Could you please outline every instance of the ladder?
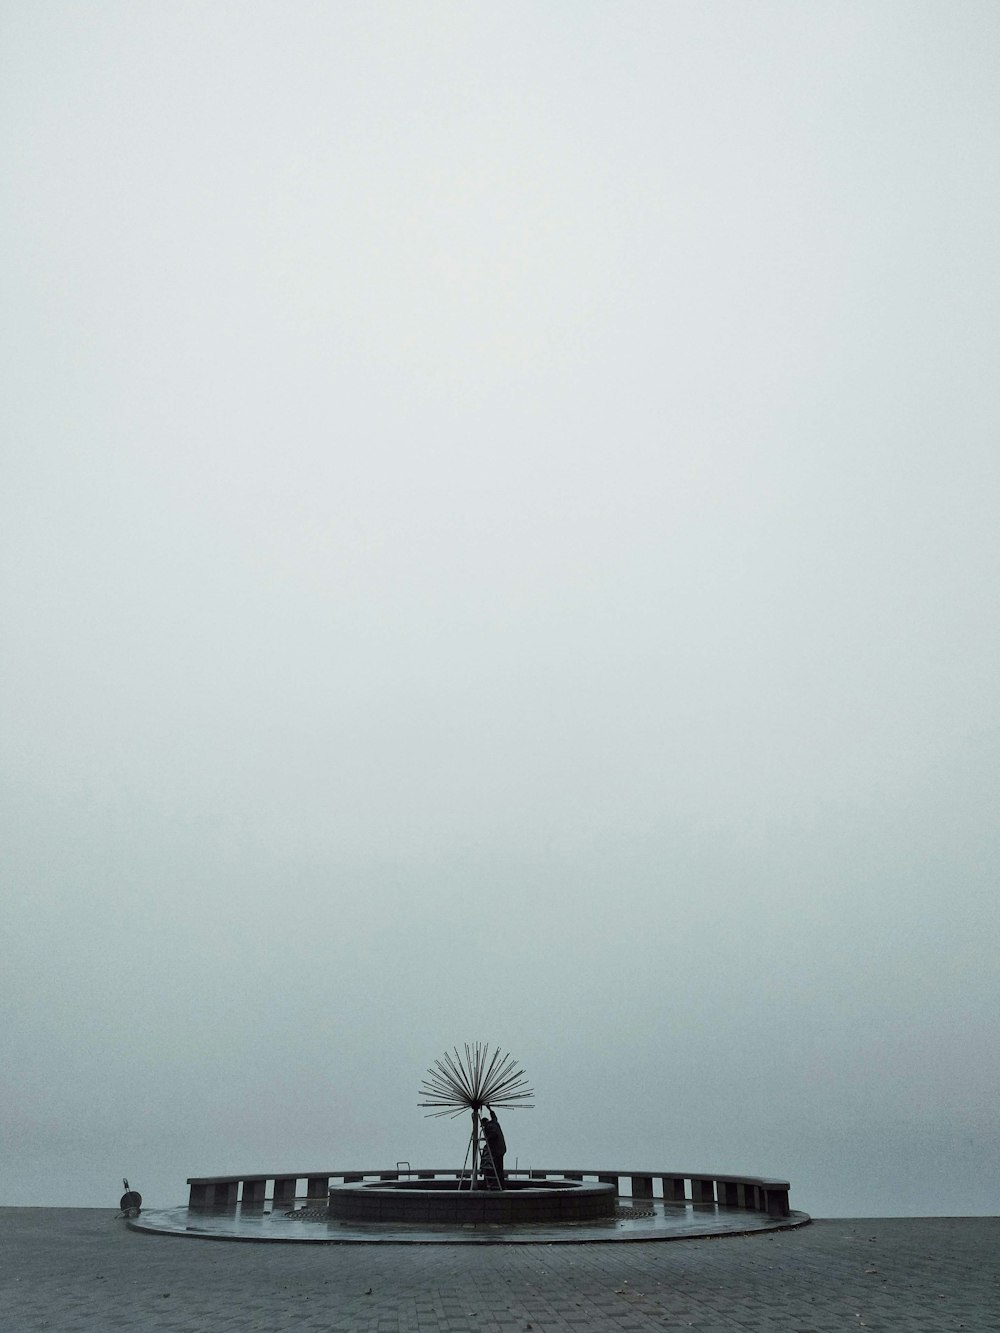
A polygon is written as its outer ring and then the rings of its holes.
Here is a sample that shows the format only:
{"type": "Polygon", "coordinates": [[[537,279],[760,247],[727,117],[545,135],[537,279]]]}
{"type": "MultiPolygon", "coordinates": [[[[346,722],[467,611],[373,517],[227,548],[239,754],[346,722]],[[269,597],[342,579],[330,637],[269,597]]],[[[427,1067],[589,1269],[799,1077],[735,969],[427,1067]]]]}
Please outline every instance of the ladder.
{"type": "Polygon", "coordinates": [[[502,1188],[488,1138],[480,1131],[479,1145],[480,1153],[480,1163],[485,1187],[489,1190],[498,1190],[502,1188]]]}
{"type": "Polygon", "coordinates": [[[473,1111],[474,1121],[474,1128],[469,1140],[462,1169],[458,1176],[458,1189],[468,1188],[470,1190],[476,1190],[477,1164],[481,1172],[485,1188],[489,1190],[498,1190],[503,1188],[500,1183],[499,1176],[488,1139],[483,1132],[477,1111],[473,1111]],[[470,1153],[472,1159],[470,1168],[470,1153]]]}

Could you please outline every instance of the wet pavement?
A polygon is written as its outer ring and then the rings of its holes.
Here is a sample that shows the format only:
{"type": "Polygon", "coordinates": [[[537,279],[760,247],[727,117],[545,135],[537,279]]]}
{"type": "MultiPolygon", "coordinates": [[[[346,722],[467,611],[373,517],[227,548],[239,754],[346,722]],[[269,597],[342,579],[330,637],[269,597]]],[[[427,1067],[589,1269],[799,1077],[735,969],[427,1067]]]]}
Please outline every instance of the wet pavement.
{"type": "Polygon", "coordinates": [[[144,1210],[139,1219],[127,1223],[133,1229],[201,1239],[317,1244],[537,1244],[575,1244],[603,1242],[676,1240],[766,1231],[805,1224],[810,1220],[805,1213],[794,1213],[788,1219],[774,1220],[765,1213],[697,1204],[665,1203],[660,1200],[624,1201],[616,1218],[581,1223],[496,1225],[487,1223],[449,1226],[418,1224],[365,1224],[327,1220],[318,1207],[310,1218],[299,1212],[240,1207],[217,1212],[181,1207],[169,1210],[144,1210]]]}
{"type": "Polygon", "coordinates": [[[934,1333],[999,1333],[1000,1323],[1000,1218],[828,1220],[786,1231],[662,1244],[344,1246],[207,1244],[130,1231],[112,1210],[6,1209],[0,1209],[0,1328],[5,1333],[107,1333],[355,1333],[645,1333],[652,1330],[697,1330],[701,1333],[830,1333],[860,1329],[934,1333]]]}

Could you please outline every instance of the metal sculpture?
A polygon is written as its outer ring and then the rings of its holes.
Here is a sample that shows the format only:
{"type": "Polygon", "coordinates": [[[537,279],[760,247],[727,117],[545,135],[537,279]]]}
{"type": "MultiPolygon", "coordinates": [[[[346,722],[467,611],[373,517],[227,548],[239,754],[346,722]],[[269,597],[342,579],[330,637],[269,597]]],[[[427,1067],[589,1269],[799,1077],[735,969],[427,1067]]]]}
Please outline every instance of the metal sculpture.
{"type": "Polygon", "coordinates": [[[497,1047],[491,1052],[489,1043],[464,1044],[464,1057],[455,1047],[433,1063],[421,1085],[420,1093],[425,1099],[417,1104],[428,1109],[427,1117],[457,1116],[468,1110],[472,1117],[472,1130],[458,1186],[463,1186],[467,1164],[471,1155],[470,1189],[475,1189],[478,1175],[480,1144],[479,1114],[484,1106],[529,1109],[534,1105],[528,1099],[534,1096],[523,1072],[510,1055],[497,1047]]]}

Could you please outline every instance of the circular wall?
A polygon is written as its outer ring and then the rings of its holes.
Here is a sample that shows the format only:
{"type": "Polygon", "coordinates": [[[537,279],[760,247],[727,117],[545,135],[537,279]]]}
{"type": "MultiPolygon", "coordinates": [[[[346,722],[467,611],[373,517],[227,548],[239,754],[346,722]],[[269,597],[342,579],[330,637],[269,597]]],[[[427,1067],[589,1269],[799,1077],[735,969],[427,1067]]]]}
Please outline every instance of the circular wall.
{"type": "Polygon", "coordinates": [[[553,1179],[542,1182],[510,1181],[503,1191],[473,1190],[454,1179],[435,1180],[379,1181],[344,1184],[331,1188],[329,1196],[329,1218],[347,1222],[442,1224],[582,1222],[616,1217],[616,1188],[610,1184],[553,1179]]]}

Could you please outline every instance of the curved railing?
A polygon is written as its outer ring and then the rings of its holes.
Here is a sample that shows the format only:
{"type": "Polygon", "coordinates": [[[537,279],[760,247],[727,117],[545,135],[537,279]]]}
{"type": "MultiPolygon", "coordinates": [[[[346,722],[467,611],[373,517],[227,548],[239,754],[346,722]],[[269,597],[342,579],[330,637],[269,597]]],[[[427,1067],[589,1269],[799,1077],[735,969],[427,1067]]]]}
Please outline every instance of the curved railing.
{"type": "MultiPolygon", "coordinates": [[[[506,1171],[508,1178],[542,1180],[549,1178],[580,1180],[590,1179],[613,1184],[619,1195],[641,1200],[658,1198],[675,1203],[716,1204],[722,1207],[763,1212],[776,1219],[790,1216],[789,1181],[733,1174],[572,1168],[565,1170],[532,1168],[506,1171]]],[[[411,1169],[408,1163],[398,1163],[395,1169],[227,1175],[187,1178],[190,1187],[189,1208],[234,1207],[238,1202],[246,1206],[262,1206],[268,1197],[277,1205],[292,1206],[297,1198],[327,1200],[331,1183],[370,1180],[458,1178],[462,1173],[453,1169],[411,1169]],[[299,1190],[299,1183],[305,1181],[305,1190],[299,1190]]]]}

